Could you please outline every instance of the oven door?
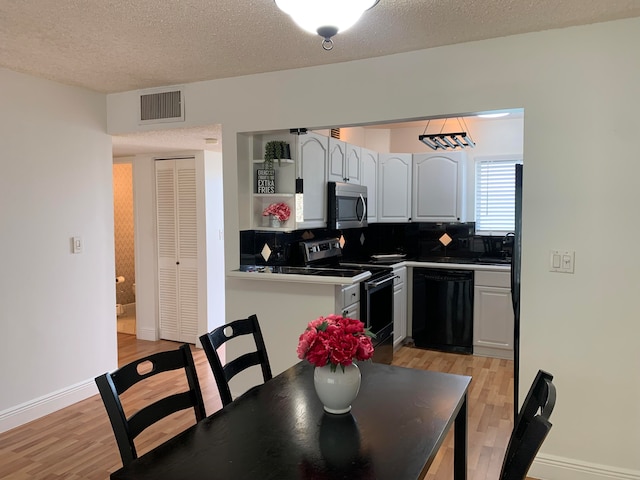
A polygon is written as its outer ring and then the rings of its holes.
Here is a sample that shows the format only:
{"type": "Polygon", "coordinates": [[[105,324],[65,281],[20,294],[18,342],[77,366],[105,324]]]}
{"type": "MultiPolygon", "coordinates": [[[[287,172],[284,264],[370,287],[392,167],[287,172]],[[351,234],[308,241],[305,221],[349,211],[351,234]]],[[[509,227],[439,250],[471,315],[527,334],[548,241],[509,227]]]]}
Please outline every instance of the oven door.
{"type": "Polygon", "coordinates": [[[373,339],[374,351],[373,362],[391,364],[393,357],[393,281],[396,276],[392,273],[386,273],[381,276],[372,277],[370,280],[363,282],[363,290],[360,297],[364,299],[361,306],[362,308],[361,316],[367,328],[377,336],[373,339]]]}

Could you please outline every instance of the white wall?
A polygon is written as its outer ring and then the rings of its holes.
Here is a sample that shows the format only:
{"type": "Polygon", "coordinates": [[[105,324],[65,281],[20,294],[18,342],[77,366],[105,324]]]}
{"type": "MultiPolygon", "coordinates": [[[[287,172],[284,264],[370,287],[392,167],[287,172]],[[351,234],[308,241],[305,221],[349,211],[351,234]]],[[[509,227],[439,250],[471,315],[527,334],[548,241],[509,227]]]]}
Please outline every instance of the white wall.
{"type": "Polygon", "coordinates": [[[0,69],[0,165],[0,263],[2,271],[0,284],[0,432],[67,405],[97,392],[93,377],[117,366],[111,138],[106,133],[106,96],[0,69]],[[84,243],[84,253],[71,254],[71,238],[80,235],[84,243]]]}
{"type": "MultiPolygon", "coordinates": [[[[640,59],[636,47],[640,42],[640,18],[464,44],[341,64],[190,84],[184,89],[189,115],[186,125],[223,123],[226,268],[238,266],[237,132],[282,129],[298,126],[323,127],[403,120],[421,117],[508,108],[524,108],[526,114],[524,134],[524,158],[525,166],[523,227],[521,380],[526,386],[540,367],[554,373],[558,391],[558,402],[552,418],[554,426],[532,470],[532,476],[559,479],[640,478],[640,383],[638,379],[640,322],[636,318],[640,260],[632,242],[640,235],[635,209],[640,203],[640,166],[632,144],[640,125],[636,104],[640,94],[640,59]],[[576,250],[575,275],[548,272],[549,249],[576,250]],[[326,89],[326,84],[340,78],[341,89],[326,89]]],[[[136,131],[136,92],[108,95],[109,132],[122,133],[136,131]]],[[[227,318],[234,318],[243,306],[241,297],[227,293],[227,318]]]]}

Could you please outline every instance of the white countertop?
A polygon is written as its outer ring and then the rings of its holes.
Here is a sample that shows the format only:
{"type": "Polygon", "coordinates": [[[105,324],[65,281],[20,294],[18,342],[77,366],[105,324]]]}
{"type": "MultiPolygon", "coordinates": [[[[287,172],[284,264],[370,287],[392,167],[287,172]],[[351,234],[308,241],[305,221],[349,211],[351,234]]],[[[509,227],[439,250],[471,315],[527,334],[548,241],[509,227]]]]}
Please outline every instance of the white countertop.
{"type": "Polygon", "coordinates": [[[236,270],[227,272],[228,277],[240,278],[249,280],[287,282],[317,284],[348,285],[358,283],[371,277],[371,272],[367,271],[352,277],[339,277],[314,275],[294,274],[271,273],[267,271],[263,272],[247,272],[236,270]]]}

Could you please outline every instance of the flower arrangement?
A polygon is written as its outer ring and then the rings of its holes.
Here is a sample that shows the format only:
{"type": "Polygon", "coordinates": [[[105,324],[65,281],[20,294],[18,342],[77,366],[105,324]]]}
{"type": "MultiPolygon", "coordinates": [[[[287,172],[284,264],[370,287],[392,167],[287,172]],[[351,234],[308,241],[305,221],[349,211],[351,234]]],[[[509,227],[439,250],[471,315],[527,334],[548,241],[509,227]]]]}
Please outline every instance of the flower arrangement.
{"type": "Polygon", "coordinates": [[[374,349],[371,340],[375,335],[367,329],[361,321],[332,314],[326,317],[321,317],[309,323],[305,331],[300,335],[297,350],[298,358],[307,360],[318,368],[329,364],[334,372],[339,364],[344,372],[344,367],[352,364],[354,360],[364,361],[372,358],[374,349]]]}
{"type": "Polygon", "coordinates": [[[265,216],[272,215],[278,218],[282,222],[286,221],[289,219],[291,212],[290,207],[286,203],[277,203],[271,204],[263,211],[262,215],[265,216]]]}

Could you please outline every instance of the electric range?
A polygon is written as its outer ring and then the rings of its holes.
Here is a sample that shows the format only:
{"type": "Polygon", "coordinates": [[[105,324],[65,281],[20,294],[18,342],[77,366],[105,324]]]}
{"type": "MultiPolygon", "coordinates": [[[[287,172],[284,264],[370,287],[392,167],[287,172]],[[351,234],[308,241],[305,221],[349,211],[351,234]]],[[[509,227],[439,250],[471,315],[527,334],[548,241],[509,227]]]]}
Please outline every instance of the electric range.
{"type": "Polygon", "coordinates": [[[342,253],[338,238],[334,239],[299,242],[307,269],[321,267],[345,271],[349,271],[355,268],[371,272],[371,277],[360,282],[360,319],[375,336],[373,340],[374,354],[372,359],[374,362],[390,364],[393,359],[393,336],[394,300],[393,287],[395,276],[392,271],[391,265],[381,265],[342,263],[341,259],[342,253]]]}

